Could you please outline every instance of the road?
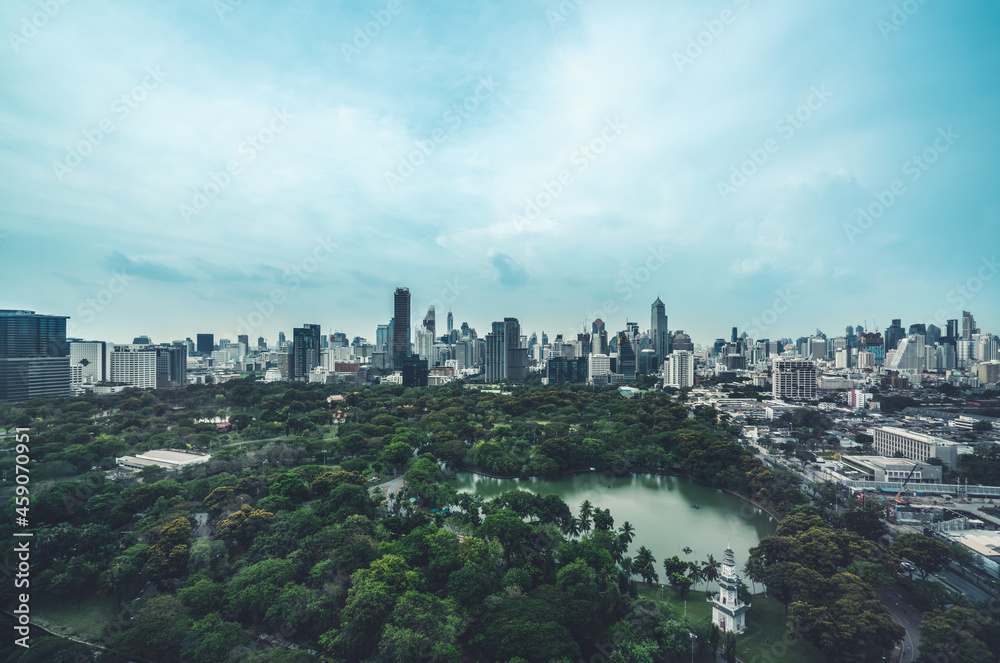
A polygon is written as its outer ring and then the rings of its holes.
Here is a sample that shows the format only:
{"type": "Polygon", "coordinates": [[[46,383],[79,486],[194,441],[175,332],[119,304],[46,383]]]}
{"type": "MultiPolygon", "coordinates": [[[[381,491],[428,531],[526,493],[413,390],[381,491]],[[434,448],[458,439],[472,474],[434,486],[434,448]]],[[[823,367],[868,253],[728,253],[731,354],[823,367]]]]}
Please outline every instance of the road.
{"type": "Polygon", "coordinates": [[[981,601],[988,602],[994,598],[991,594],[964,579],[948,569],[943,569],[934,574],[937,579],[951,586],[960,592],[976,601],[981,601]]]}
{"type": "Polygon", "coordinates": [[[895,592],[890,590],[879,591],[880,598],[890,613],[894,621],[904,626],[906,632],[901,644],[896,647],[888,659],[894,663],[912,663],[919,655],[920,636],[919,631],[921,616],[917,610],[905,603],[901,596],[895,592]]]}

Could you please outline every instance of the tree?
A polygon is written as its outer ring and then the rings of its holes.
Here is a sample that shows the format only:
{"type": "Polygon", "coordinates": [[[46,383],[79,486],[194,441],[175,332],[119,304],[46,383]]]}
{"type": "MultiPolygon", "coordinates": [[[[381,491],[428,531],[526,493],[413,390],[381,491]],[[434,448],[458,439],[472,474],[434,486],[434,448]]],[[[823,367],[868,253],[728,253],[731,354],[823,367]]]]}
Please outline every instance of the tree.
{"type": "Polygon", "coordinates": [[[921,643],[921,658],[929,661],[944,660],[955,663],[978,663],[982,661],[996,660],[994,652],[1000,639],[1000,625],[993,618],[968,608],[956,606],[946,610],[935,610],[925,614],[920,625],[921,643]]]}
{"type": "Polygon", "coordinates": [[[678,591],[681,599],[685,599],[690,588],[693,583],[692,579],[678,572],[669,574],[669,581],[678,591]]]}
{"type": "Polygon", "coordinates": [[[249,638],[239,623],[224,620],[219,612],[213,612],[194,623],[192,630],[196,643],[184,653],[194,661],[225,661],[232,650],[249,643],[249,638]]]}
{"type": "Polygon", "coordinates": [[[172,663],[180,660],[179,643],[185,640],[191,621],[179,599],[175,596],[160,594],[148,599],[136,615],[128,629],[115,638],[110,647],[111,651],[118,656],[147,659],[151,657],[166,663],[172,663]]]}
{"type": "Polygon", "coordinates": [[[950,562],[952,556],[949,547],[944,543],[920,533],[907,533],[897,536],[893,541],[891,547],[893,552],[900,557],[904,557],[911,561],[919,570],[923,579],[930,573],[938,571],[950,562]]]}
{"type": "Polygon", "coordinates": [[[728,663],[736,663],[736,635],[731,631],[725,633],[725,636],[723,648],[724,652],[724,660],[728,663]]]}
{"type": "Polygon", "coordinates": [[[691,580],[695,587],[699,581],[705,579],[701,566],[696,562],[692,561],[686,563],[687,567],[687,575],[691,580]]]}
{"type": "Polygon", "coordinates": [[[984,420],[980,420],[973,424],[973,431],[977,433],[983,433],[991,431],[993,428],[992,422],[984,420]]]}
{"type": "Polygon", "coordinates": [[[626,520],[619,528],[620,536],[621,540],[626,544],[631,544],[634,538],[635,528],[626,520]]]}
{"type": "Polygon", "coordinates": [[[702,566],[702,577],[709,583],[716,582],[719,578],[719,572],[721,567],[721,563],[714,559],[713,555],[709,554],[707,559],[702,566]]]}
{"type": "Polygon", "coordinates": [[[671,557],[663,559],[663,564],[666,575],[668,577],[675,573],[683,573],[688,568],[687,563],[680,559],[675,555],[671,557]]]}
{"type": "Polygon", "coordinates": [[[649,549],[644,546],[641,546],[632,565],[632,571],[636,574],[643,578],[646,583],[651,586],[654,580],[658,582],[658,574],[655,569],[655,559],[649,549]]]}

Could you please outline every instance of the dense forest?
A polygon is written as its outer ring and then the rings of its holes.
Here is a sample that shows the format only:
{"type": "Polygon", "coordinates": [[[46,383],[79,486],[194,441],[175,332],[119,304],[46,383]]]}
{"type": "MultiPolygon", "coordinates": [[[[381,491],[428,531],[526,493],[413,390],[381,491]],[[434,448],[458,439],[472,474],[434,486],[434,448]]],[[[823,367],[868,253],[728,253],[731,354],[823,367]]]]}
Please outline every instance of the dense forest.
{"type": "MultiPolygon", "coordinates": [[[[386,385],[362,388],[291,383],[262,384],[250,378],[177,390],[0,405],[0,427],[30,429],[31,593],[72,603],[97,594],[106,598],[116,617],[98,640],[102,661],[200,662],[205,661],[488,661],[515,663],[589,660],[595,653],[617,662],[686,662],[692,655],[691,623],[661,604],[643,597],[640,588],[659,579],[652,551],[630,549],[634,529],[597,504],[567,505],[560,498],[513,491],[489,500],[455,491],[444,481],[441,468],[467,468],[498,476],[553,476],[592,467],[602,473],[680,472],[747,497],[786,517],[778,533],[753,550],[745,574],[784,601],[794,633],[842,661],[863,661],[901,636],[874,592],[882,580],[872,568],[895,568],[897,560],[865,519],[811,506],[793,476],[767,468],[738,442],[729,423],[709,407],[690,409],[674,395],[652,392],[631,400],[612,390],[559,387],[519,387],[506,394],[453,385],[416,390],[386,385]],[[114,477],[115,458],[156,448],[209,449],[211,461],[172,472],[156,468],[114,477]],[[388,498],[369,486],[404,475],[404,489],[388,498]],[[865,628],[840,628],[860,610],[870,617],[865,628]],[[238,431],[218,434],[214,417],[228,418],[238,431]],[[202,536],[197,514],[206,514],[214,536],[202,536]],[[264,640],[286,646],[258,650],[264,640]]],[[[9,663],[95,660],[89,645],[42,637],[36,629],[31,649],[11,653],[9,663]]],[[[11,481],[7,481],[0,537],[11,542],[17,504],[11,481]]],[[[665,582],[684,591],[703,571],[677,568],[664,559],[665,582]]],[[[731,659],[734,647],[712,629],[694,642],[719,644],[731,659]]],[[[0,469],[14,474],[13,437],[7,437],[0,469]]],[[[15,591],[9,579],[3,584],[2,604],[14,605],[15,591]]],[[[944,609],[942,600],[931,600],[927,609],[944,609]]]]}

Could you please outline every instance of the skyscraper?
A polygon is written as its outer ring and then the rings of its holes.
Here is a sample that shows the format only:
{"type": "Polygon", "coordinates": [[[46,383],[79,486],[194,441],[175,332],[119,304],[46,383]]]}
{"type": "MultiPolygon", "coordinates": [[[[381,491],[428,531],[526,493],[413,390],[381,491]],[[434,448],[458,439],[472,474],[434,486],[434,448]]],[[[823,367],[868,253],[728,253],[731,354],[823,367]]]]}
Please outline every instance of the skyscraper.
{"type": "Polygon", "coordinates": [[[620,332],[618,338],[618,361],[617,372],[623,374],[626,381],[630,383],[635,381],[636,377],[636,354],[633,348],[631,340],[626,332],[620,332]]]}
{"type": "Polygon", "coordinates": [[[423,320],[423,328],[430,332],[432,338],[436,335],[436,317],[434,305],[431,305],[428,310],[426,315],[423,320]]]}
{"type": "Polygon", "coordinates": [[[198,354],[207,355],[211,355],[214,349],[214,334],[196,334],[196,347],[198,354]]]}
{"type": "Polygon", "coordinates": [[[401,370],[404,359],[410,355],[410,292],[408,288],[396,288],[394,295],[394,309],[392,350],[394,370],[401,370]]]}
{"type": "Polygon", "coordinates": [[[974,318],[970,311],[962,311],[962,338],[966,340],[971,340],[973,335],[979,331],[976,327],[974,318]]]}
{"type": "Polygon", "coordinates": [[[69,396],[71,378],[69,348],[66,338],[66,316],[37,315],[34,311],[10,310],[0,310],[0,401],[17,401],[40,397],[60,397],[69,396]]]}
{"type": "Polygon", "coordinates": [[[447,332],[450,338],[454,329],[453,319],[453,315],[451,310],[449,310],[447,316],[447,332]]]}
{"type": "Polygon", "coordinates": [[[650,339],[652,343],[652,348],[655,353],[657,365],[661,364],[666,358],[670,351],[670,339],[667,327],[667,316],[665,312],[665,306],[658,296],[651,308],[651,316],[650,339]]]}
{"type": "Polygon", "coordinates": [[[306,324],[301,328],[293,328],[293,341],[292,354],[291,379],[295,381],[307,381],[310,371],[320,364],[320,324],[306,324]]]}
{"type": "Polygon", "coordinates": [[[528,374],[527,347],[521,347],[520,325],[517,318],[505,318],[503,322],[492,322],[492,332],[486,336],[486,351],[485,378],[487,382],[504,382],[519,383],[524,381],[528,374]]]}
{"type": "Polygon", "coordinates": [[[905,332],[902,327],[900,319],[893,319],[891,325],[885,331],[885,350],[887,355],[890,350],[895,349],[900,341],[906,336],[905,332]]]}
{"type": "Polygon", "coordinates": [[[958,319],[951,319],[947,321],[947,330],[946,335],[949,343],[951,343],[953,346],[958,339],[958,319]]]}

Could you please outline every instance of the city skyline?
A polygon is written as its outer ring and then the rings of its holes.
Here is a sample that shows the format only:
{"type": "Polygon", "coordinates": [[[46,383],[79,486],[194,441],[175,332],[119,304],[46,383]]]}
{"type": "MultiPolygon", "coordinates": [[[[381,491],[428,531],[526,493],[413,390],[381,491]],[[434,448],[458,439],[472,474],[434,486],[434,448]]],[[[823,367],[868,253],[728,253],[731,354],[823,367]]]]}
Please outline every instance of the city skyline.
{"type": "Polygon", "coordinates": [[[945,5],[852,2],[837,6],[765,6],[747,1],[714,4],[494,3],[474,7],[422,8],[389,1],[363,8],[308,3],[278,9],[224,1],[201,5],[61,4],[45,15],[37,3],[14,1],[0,9],[7,39],[0,55],[5,134],[0,158],[0,273],[3,307],[69,316],[77,337],[123,342],[143,332],[165,341],[207,332],[274,339],[307,321],[371,339],[393,314],[385,292],[409,286],[414,320],[432,304],[485,334],[493,321],[516,315],[524,329],[574,335],[599,316],[614,330],[647,318],[650,303],[660,297],[671,325],[705,346],[734,326],[768,338],[796,337],[817,329],[836,335],[847,324],[885,329],[892,318],[939,325],[971,308],[983,330],[1000,330],[1000,266],[992,243],[1000,218],[992,165],[1000,144],[995,123],[1000,98],[993,80],[1000,49],[991,36],[1000,8],[980,1],[955,12],[945,5]],[[256,312],[261,325],[237,331],[256,312]]]}

